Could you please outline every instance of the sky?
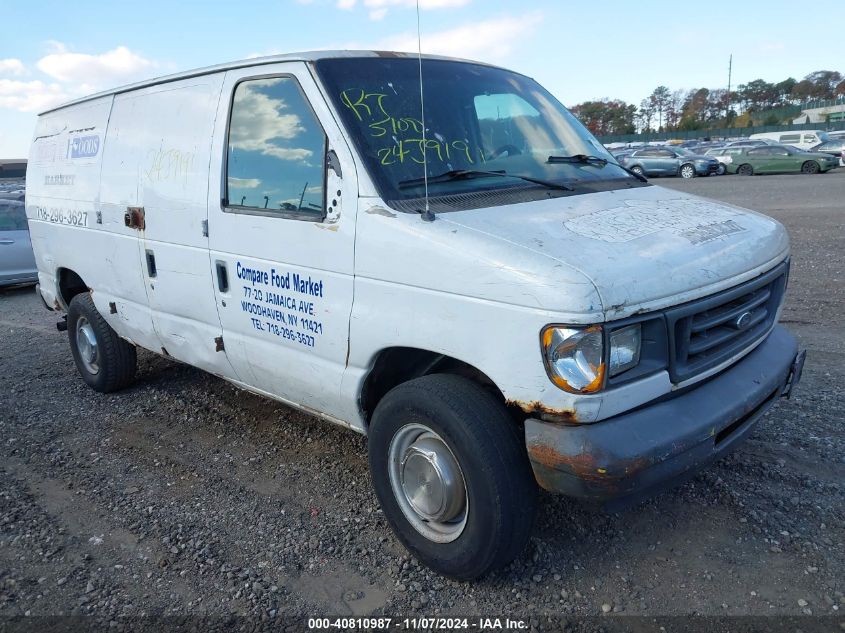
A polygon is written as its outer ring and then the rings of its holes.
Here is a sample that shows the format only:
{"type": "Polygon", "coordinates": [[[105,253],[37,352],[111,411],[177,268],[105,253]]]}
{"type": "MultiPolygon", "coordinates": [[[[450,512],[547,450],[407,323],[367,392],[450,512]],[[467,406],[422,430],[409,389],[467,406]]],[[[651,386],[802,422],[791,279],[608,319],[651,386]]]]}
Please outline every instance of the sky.
{"type": "MultiPolygon", "coordinates": [[[[777,0],[747,2],[734,11],[708,10],[704,4],[608,0],[601,3],[560,0],[419,0],[423,52],[458,56],[502,65],[535,78],[568,107],[590,99],[613,97],[637,104],[661,83],[671,89],[726,88],[729,56],[733,55],[733,86],[759,78],[774,82],[823,69],[845,71],[845,56],[830,55],[837,48],[819,39],[817,28],[797,28],[795,3],[777,0]]],[[[26,158],[38,111],[90,93],[147,78],[260,55],[321,49],[376,49],[416,51],[416,0],[253,0],[234,2],[183,0],[106,1],[0,0],[0,158],[26,158]]]]}

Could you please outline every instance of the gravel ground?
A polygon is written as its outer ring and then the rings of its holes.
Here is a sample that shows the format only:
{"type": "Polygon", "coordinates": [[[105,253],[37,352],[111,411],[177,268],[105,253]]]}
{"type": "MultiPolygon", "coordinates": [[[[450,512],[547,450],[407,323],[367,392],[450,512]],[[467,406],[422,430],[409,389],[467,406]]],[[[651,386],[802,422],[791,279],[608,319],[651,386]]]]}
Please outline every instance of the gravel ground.
{"type": "Polygon", "coordinates": [[[775,216],[789,228],[795,255],[784,319],[809,351],[803,381],[791,401],[781,401],[740,449],[683,486],[615,515],[562,497],[543,494],[538,521],[527,550],[511,566],[477,583],[455,583],[434,575],[408,557],[385,523],[370,486],[364,438],[235,388],[212,376],[148,353],[139,353],[138,382],[120,393],[105,396],[90,390],[76,374],[65,333],[55,330],[56,315],[45,310],[30,288],[4,291],[0,299],[0,617],[80,614],[96,616],[93,622],[118,628],[140,616],[249,615],[252,623],[287,616],[294,623],[309,615],[417,614],[514,615],[542,624],[548,615],[599,616],[594,622],[612,622],[604,613],[648,616],[711,615],[770,615],[772,626],[788,616],[803,616],[803,631],[823,620],[836,630],[845,611],[844,433],[845,328],[842,321],[845,297],[845,171],[818,176],[736,177],[658,180],[658,184],[743,205],[775,216]]]}

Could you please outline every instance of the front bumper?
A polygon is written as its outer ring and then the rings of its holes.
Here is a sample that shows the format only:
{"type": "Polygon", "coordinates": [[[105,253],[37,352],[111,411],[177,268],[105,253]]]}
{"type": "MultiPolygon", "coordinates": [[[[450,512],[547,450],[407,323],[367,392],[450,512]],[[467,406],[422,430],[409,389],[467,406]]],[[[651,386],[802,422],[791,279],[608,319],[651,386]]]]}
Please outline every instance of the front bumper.
{"type": "Polygon", "coordinates": [[[713,174],[717,174],[719,169],[719,163],[718,162],[714,163],[696,163],[694,164],[697,175],[702,176],[708,176],[713,174]]]}
{"type": "Polygon", "coordinates": [[[560,425],[530,419],[525,422],[525,436],[528,453],[536,479],[543,488],[576,497],[625,503],[636,501],[659,490],[682,482],[709,463],[726,454],[746,438],[761,416],[783,395],[787,395],[800,378],[804,354],[799,354],[795,338],[783,326],[776,326],[764,342],[737,363],[707,381],[694,385],[679,395],[594,424],[560,425]]]}

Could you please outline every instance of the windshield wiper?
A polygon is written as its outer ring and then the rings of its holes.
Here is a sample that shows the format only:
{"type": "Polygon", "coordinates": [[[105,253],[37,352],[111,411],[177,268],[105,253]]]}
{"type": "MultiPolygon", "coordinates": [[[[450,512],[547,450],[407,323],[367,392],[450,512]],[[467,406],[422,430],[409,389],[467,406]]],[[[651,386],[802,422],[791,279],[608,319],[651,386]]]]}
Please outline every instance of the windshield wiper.
{"type": "Polygon", "coordinates": [[[602,167],[608,164],[608,160],[596,156],[580,154],[569,156],[549,156],[547,162],[551,164],[562,163],[590,164],[602,167]]]}
{"type": "MultiPolygon", "coordinates": [[[[605,166],[610,162],[606,159],[595,156],[582,154],[568,156],[549,156],[547,162],[551,164],[559,164],[563,163],[592,165],[600,167],[605,166]]],[[[610,163],[620,168],[635,178],[643,182],[648,182],[648,179],[643,175],[637,173],[618,163],[610,163]]]]}
{"type": "MultiPolygon", "coordinates": [[[[566,185],[546,180],[534,178],[533,177],[508,173],[503,170],[492,171],[476,170],[451,170],[438,175],[432,176],[427,179],[429,183],[439,183],[481,177],[500,177],[515,178],[543,186],[548,188],[569,191],[574,191],[574,189],[566,185]]],[[[415,178],[401,181],[397,185],[399,189],[425,184],[426,178],[415,178]]]]}

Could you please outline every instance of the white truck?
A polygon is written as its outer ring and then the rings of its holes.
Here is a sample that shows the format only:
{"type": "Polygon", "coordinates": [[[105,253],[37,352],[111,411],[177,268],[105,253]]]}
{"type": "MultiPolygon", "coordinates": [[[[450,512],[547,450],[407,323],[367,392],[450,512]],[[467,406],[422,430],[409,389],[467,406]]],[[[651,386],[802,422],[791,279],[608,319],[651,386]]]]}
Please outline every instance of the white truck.
{"type": "Polygon", "coordinates": [[[402,543],[430,568],[454,578],[473,579],[514,559],[530,536],[539,488],[611,503],[628,503],[681,480],[738,445],[767,409],[798,382],[803,361],[794,337],[777,323],[787,283],[790,253],[787,233],[778,222],[757,213],[656,187],[622,167],[552,95],[526,76],[485,64],[429,56],[349,51],[299,54],[247,60],[157,79],[84,98],[39,115],[30,152],[26,205],[39,272],[38,291],[49,309],[62,312],[77,370],[92,388],[105,393],[131,385],[138,346],[212,373],[237,385],[367,435],[373,485],[385,516],[402,543]]]}

